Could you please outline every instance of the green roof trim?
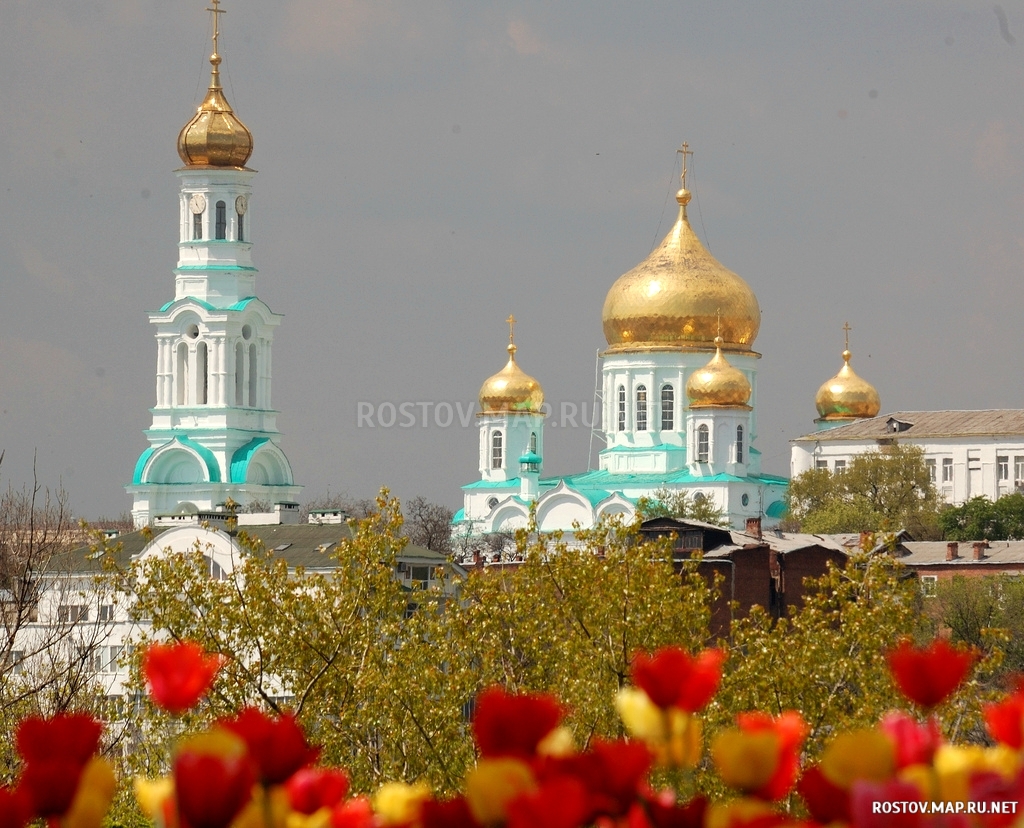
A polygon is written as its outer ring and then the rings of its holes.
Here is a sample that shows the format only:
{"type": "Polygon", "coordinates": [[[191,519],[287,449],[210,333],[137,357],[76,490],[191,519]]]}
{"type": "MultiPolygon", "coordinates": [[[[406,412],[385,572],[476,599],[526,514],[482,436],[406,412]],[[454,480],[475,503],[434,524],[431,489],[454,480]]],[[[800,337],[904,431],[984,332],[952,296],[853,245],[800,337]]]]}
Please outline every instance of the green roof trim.
{"type": "Polygon", "coordinates": [[[235,271],[258,272],[256,267],[251,266],[231,265],[181,265],[175,269],[175,272],[186,271],[190,272],[203,271],[235,271]]]}
{"type": "Polygon", "coordinates": [[[220,469],[216,457],[210,449],[192,440],[186,435],[178,435],[174,438],[181,444],[196,451],[206,464],[209,476],[209,482],[216,483],[221,482],[221,478],[220,469]]]}
{"type": "Polygon", "coordinates": [[[465,512],[464,508],[460,508],[453,516],[452,523],[462,523],[465,519],[465,512]]]}
{"type": "Polygon", "coordinates": [[[685,447],[673,445],[660,444],[655,446],[614,446],[600,450],[600,454],[613,453],[621,453],[680,452],[685,453],[685,447]]]}
{"type": "Polygon", "coordinates": [[[769,505],[765,512],[765,516],[772,518],[782,518],[787,512],[785,502],[780,500],[781,501],[775,501],[769,505]]]}
{"type": "Polygon", "coordinates": [[[244,484],[246,481],[249,464],[255,453],[265,444],[269,442],[269,438],[261,437],[250,441],[236,450],[232,456],[230,464],[230,482],[234,484],[244,484]]]}
{"type": "Polygon", "coordinates": [[[244,310],[251,301],[258,301],[258,297],[252,296],[244,298],[228,306],[222,307],[218,307],[204,300],[191,296],[187,296],[166,303],[160,308],[158,312],[165,313],[176,304],[190,302],[197,304],[204,309],[211,312],[236,311],[244,310]]]}
{"type": "Polygon", "coordinates": [[[514,489],[518,489],[520,485],[519,478],[513,478],[506,481],[490,481],[480,480],[463,486],[462,490],[471,489],[499,489],[503,488],[514,489]]]}
{"type": "Polygon", "coordinates": [[[521,456],[520,455],[518,462],[522,464],[525,463],[530,463],[539,464],[542,462],[542,458],[536,452],[528,451],[521,456]]]}
{"type": "Polygon", "coordinates": [[[146,464],[156,450],[156,447],[151,446],[142,452],[136,464],[133,475],[132,482],[134,486],[142,483],[142,474],[146,464]]]}

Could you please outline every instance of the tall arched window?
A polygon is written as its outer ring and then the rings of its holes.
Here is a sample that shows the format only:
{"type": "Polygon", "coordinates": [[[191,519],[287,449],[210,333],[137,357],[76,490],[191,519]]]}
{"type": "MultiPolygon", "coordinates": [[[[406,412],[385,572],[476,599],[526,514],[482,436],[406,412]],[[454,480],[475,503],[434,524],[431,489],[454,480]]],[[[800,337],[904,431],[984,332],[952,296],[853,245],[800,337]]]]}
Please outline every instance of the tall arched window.
{"type": "Polygon", "coordinates": [[[738,425],[736,431],[736,463],[744,463],[744,430],[742,425],[738,425]]]}
{"type": "Polygon", "coordinates": [[[203,235],[202,222],[202,213],[193,213],[192,234],[193,240],[201,240],[203,235]]]}
{"type": "Polygon", "coordinates": [[[226,204],[223,200],[216,203],[216,215],[215,238],[218,240],[225,240],[227,224],[226,215],[226,204]]]}
{"type": "Polygon", "coordinates": [[[244,406],[244,383],[245,377],[244,354],[244,346],[240,342],[236,344],[235,353],[235,406],[244,406]]]}
{"type": "Polygon", "coordinates": [[[626,427],[626,394],[625,387],[620,385],[618,389],[617,418],[617,431],[625,431],[626,427]]]}
{"type": "Polygon", "coordinates": [[[240,212],[236,212],[237,222],[237,240],[241,242],[245,240],[244,235],[244,218],[245,214],[240,212]]]}
{"type": "Polygon", "coordinates": [[[709,430],[707,425],[701,424],[697,430],[697,462],[707,463],[709,459],[709,430]]]}
{"type": "Polygon", "coordinates": [[[249,382],[248,397],[248,403],[249,407],[256,407],[257,403],[257,353],[255,344],[251,344],[249,348],[249,354],[248,377],[249,382]]]}
{"type": "Polygon", "coordinates": [[[645,385],[640,385],[636,387],[635,431],[647,431],[648,410],[647,390],[645,385]]]}
{"type": "Polygon", "coordinates": [[[498,469],[502,468],[503,462],[503,436],[501,431],[495,431],[492,436],[491,447],[491,465],[492,469],[498,469]]]}
{"type": "Polygon", "coordinates": [[[182,341],[177,348],[176,369],[175,381],[176,387],[176,398],[177,404],[183,406],[187,404],[188,398],[187,388],[188,382],[188,345],[182,341]]]}
{"type": "Polygon", "coordinates": [[[674,430],[674,391],[673,386],[669,384],[665,384],[661,390],[661,431],[668,431],[674,430]]]}
{"type": "Polygon", "coordinates": [[[529,445],[529,452],[536,454],[537,452],[537,436],[536,432],[532,432],[530,436],[529,445]]]}
{"type": "Polygon", "coordinates": [[[196,351],[197,356],[196,365],[197,376],[199,383],[197,403],[203,405],[208,403],[209,384],[208,357],[208,345],[204,342],[199,342],[196,351]]]}

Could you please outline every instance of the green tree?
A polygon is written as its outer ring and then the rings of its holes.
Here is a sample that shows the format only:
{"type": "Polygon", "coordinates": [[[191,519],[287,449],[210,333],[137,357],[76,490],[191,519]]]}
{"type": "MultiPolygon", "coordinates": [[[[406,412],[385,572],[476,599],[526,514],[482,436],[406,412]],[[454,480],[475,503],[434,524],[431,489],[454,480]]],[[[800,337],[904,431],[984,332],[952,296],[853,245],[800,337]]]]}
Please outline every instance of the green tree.
{"type": "Polygon", "coordinates": [[[962,541],[981,540],[1024,540],[1024,493],[1016,492],[1000,498],[994,502],[983,496],[974,497],[959,506],[945,508],[938,514],[938,524],[944,538],[948,540],[962,541]]]}
{"type": "Polygon", "coordinates": [[[686,490],[673,491],[661,487],[649,497],[644,496],[639,498],[636,505],[636,513],[641,521],[659,517],[669,517],[679,519],[692,519],[720,526],[728,526],[729,522],[721,509],[717,508],[711,500],[705,497],[695,498],[686,490]]]}
{"type": "Polygon", "coordinates": [[[811,469],[791,481],[788,496],[789,517],[801,531],[816,532],[892,531],[906,529],[918,540],[939,538],[938,519],[938,498],[920,447],[895,445],[855,456],[844,471],[837,473],[824,469],[811,469]]]}

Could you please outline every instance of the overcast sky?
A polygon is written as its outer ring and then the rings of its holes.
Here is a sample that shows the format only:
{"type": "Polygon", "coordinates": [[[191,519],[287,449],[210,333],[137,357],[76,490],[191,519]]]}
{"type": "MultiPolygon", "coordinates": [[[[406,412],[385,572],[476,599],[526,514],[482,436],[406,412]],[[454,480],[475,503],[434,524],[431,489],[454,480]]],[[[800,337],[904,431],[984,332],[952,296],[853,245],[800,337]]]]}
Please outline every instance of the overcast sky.
{"type": "MultiPolygon", "coordinates": [[[[259,296],[285,317],[274,341],[273,392],[286,452],[306,498],[342,491],[361,498],[388,484],[397,494],[461,506],[460,485],[477,478],[477,424],[404,428],[357,428],[358,403],[473,403],[482,381],[504,365],[508,313],[516,314],[520,365],[540,380],[553,407],[592,401],[604,295],[617,277],[643,259],[674,221],[678,144],[694,149],[692,224],[719,261],[745,278],[761,301],[758,439],[766,472],[788,473],[789,440],[813,429],[815,390],[841,366],[842,324],[849,319],[854,367],[880,391],[883,410],[1024,407],[1024,105],[1024,12],[983,2],[543,2],[336,0],[225,0],[221,52],[228,100],[255,135],[253,229],[259,296]]],[[[34,450],[42,482],[66,487],[77,515],[116,515],[131,507],[125,492],[155,400],[155,342],[145,313],[172,299],[177,227],[176,135],[206,91],[210,25],[203,0],[4,0],[0,5],[0,442],[3,482],[19,486],[30,478],[34,450]]],[[[548,423],[545,474],[586,470],[590,431],[548,423]]]]}

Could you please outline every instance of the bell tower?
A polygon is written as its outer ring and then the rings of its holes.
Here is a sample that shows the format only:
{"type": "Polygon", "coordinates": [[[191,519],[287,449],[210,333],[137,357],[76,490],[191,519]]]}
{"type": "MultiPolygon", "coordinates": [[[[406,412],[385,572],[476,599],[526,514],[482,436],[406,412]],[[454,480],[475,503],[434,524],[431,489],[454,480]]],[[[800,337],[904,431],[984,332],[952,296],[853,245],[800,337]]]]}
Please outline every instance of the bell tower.
{"type": "Polygon", "coordinates": [[[157,341],[156,402],[151,426],[145,433],[150,445],[139,456],[128,491],[133,497],[133,517],[137,526],[148,525],[156,515],[214,509],[230,499],[243,506],[253,501],[290,502],[298,495],[290,465],[280,446],[275,412],[271,403],[271,358],[274,332],[282,319],[257,297],[251,252],[254,229],[250,202],[255,171],[246,166],[253,149],[253,135],[232,110],[220,85],[219,67],[220,0],[212,0],[213,29],[210,85],[202,104],[178,135],[178,152],[184,164],[176,173],[179,180],[178,258],[174,298],[149,316],[157,341]]]}

